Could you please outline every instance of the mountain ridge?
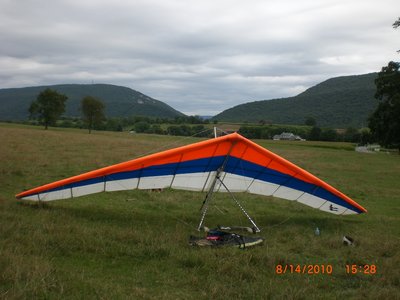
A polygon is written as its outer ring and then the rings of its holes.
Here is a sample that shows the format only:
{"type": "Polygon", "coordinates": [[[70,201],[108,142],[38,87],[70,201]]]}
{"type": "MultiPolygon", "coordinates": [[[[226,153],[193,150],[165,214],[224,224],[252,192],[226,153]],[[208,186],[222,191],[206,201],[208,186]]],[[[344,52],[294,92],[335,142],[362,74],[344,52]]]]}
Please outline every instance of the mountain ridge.
{"type": "Polygon", "coordinates": [[[374,83],[377,73],[370,73],[366,74],[335,77],[326,80],[293,97],[279,98],[267,100],[262,100],[245,103],[228,109],[213,117],[214,120],[232,122],[255,122],[263,121],[281,124],[290,124],[299,125],[304,124],[307,117],[313,117],[317,122],[317,126],[342,128],[351,126],[356,127],[361,127],[366,126],[368,117],[376,107],[377,103],[374,97],[376,88],[374,83]]]}
{"type": "Polygon", "coordinates": [[[158,117],[172,118],[185,115],[163,102],[152,98],[133,89],[127,87],[109,84],[58,84],[56,85],[48,85],[14,88],[8,88],[0,89],[0,102],[1,106],[0,113],[0,120],[24,120],[28,119],[29,115],[28,109],[31,102],[35,100],[40,92],[47,88],[55,90],[59,93],[67,95],[66,109],[65,116],[74,117],[80,116],[80,102],[84,96],[92,96],[101,100],[105,105],[105,112],[107,117],[119,117],[135,115],[158,117]]]}

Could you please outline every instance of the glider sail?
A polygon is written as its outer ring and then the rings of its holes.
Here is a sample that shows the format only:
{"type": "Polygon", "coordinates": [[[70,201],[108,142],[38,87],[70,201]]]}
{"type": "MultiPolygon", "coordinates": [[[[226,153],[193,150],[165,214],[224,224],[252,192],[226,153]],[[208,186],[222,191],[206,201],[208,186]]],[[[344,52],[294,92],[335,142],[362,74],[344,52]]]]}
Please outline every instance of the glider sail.
{"type": "Polygon", "coordinates": [[[228,192],[246,192],[285,199],[299,202],[317,209],[339,215],[365,213],[366,209],[330,185],[290,162],[236,133],[157,153],[68,178],[41,186],[18,194],[16,198],[20,199],[38,201],[48,201],[78,197],[92,193],[136,189],[154,189],[169,188],[198,191],[228,192]]]}

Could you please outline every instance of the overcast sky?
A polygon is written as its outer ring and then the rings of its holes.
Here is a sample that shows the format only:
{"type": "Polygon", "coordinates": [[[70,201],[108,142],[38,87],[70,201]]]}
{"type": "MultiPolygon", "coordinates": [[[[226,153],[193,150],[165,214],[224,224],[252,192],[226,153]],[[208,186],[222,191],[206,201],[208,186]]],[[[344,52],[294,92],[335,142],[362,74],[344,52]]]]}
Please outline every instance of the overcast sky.
{"type": "Polygon", "coordinates": [[[378,71],[391,60],[400,60],[396,50],[400,49],[400,29],[394,30],[391,25],[400,17],[400,0],[247,0],[112,0],[0,0],[0,88],[20,87],[64,83],[106,83],[127,86],[166,103],[187,114],[213,115],[238,104],[251,101],[293,96],[322,81],[335,76],[361,74],[378,71]]]}

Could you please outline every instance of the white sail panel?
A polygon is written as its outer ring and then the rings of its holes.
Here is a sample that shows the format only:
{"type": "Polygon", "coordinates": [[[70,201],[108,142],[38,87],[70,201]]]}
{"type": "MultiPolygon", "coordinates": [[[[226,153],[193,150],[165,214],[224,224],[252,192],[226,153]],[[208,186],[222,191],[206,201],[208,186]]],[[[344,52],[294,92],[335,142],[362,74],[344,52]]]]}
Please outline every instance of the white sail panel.
{"type": "Polygon", "coordinates": [[[107,181],[106,184],[105,190],[108,192],[125,190],[129,190],[136,189],[138,184],[138,178],[131,178],[131,179],[111,180],[107,181]]]}

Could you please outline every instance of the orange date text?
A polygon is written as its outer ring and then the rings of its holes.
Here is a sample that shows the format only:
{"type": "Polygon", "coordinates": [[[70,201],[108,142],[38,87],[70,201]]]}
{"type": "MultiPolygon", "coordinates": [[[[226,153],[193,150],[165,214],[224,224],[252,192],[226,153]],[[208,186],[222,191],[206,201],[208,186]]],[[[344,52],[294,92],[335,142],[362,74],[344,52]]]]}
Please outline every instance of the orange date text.
{"type": "Polygon", "coordinates": [[[328,264],[303,264],[305,265],[297,264],[278,264],[275,268],[275,273],[279,275],[288,274],[302,274],[311,275],[324,274],[331,275],[333,271],[333,269],[332,265],[328,264]]]}

